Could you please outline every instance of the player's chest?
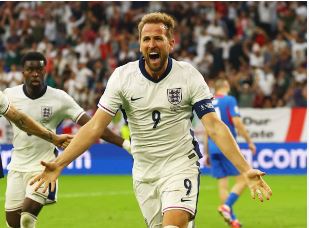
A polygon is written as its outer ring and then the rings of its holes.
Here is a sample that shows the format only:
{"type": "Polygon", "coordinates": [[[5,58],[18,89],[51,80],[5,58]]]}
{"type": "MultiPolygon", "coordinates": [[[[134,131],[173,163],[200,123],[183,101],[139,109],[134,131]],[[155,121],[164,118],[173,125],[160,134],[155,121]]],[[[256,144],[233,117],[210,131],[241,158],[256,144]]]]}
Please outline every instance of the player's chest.
{"type": "Polygon", "coordinates": [[[133,85],[124,90],[123,96],[124,102],[124,106],[130,109],[135,111],[149,109],[160,109],[168,111],[176,111],[180,110],[189,103],[189,95],[186,86],[182,83],[158,83],[148,82],[144,83],[140,82],[133,85]]]}
{"type": "Polygon", "coordinates": [[[52,121],[61,111],[61,101],[55,101],[51,102],[51,99],[45,98],[41,98],[34,100],[16,97],[11,99],[12,104],[19,110],[27,114],[37,121],[46,124],[52,121]]]}

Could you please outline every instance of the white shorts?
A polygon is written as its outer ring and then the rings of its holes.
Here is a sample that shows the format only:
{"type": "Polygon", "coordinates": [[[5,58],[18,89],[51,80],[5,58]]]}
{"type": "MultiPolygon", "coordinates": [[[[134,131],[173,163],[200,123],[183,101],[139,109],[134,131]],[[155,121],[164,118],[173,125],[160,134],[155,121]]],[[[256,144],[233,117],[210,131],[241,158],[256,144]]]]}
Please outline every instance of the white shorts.
{"type": "Polygon", "coordinates": [[[42,192],[43,188],[42,186],[38,191],[34,191],[35,185],[30,186],[29,181],[35,176],[41,172],[21,172],[9,170],[7,178],[7,182],[5,206],[5,211],[13,211],[21,209],[25,198],[29,198],[43,205],[56,202],[57,200],[58,183],[56,184],[56,188],[55,192],[49,192],[49,190],[44,193],[42,192]]]}
{"type": "Polygon", "coordinates": [[[156,228],[162,227],[163,215],[166,211],[175,209],[187,211],[192,215],[191,220],[195,217],[197,207],[200,179],[199,167],[194,164],[189,168],[162,178],[154,182],[149,182],[133,181],[133,186],[138,203],[146,223],[148,227],[153,228],[158,227],[156,228]]]}

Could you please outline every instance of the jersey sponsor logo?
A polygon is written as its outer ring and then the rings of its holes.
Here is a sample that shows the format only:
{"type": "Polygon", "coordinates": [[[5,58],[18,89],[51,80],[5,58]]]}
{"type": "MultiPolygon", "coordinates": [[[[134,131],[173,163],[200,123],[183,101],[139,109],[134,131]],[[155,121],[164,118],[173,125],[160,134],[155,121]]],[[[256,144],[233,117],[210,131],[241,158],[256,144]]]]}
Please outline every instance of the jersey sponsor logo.
{"type": "Polygon", "coordinates": [[[41,109],[41,116],[43,120],[43,122],[47,121],[51,118],[52,114],[52,107],[50,106],[42,106],[41,109]]]}
{"type": "Polygon", "coordinates": [[[175,88],[171,89],[167,89],[167,96],[168,100],[171,104],[175,105],[179,104],[182,100],[182,89],[180,88],[175,88]]]}
{"type": "Polygon", "coordinates": [[[144,97],[139,97],[135,98],[131,97],[131,101],[135,101],[143,98],[144,97]]]}

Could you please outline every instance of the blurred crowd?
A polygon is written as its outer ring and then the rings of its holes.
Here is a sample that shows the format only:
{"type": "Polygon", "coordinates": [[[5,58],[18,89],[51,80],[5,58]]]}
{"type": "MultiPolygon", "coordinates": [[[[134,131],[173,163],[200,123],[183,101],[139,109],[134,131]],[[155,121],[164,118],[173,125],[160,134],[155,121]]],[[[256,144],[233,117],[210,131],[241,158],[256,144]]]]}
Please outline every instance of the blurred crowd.
{"type": "Polygon", "coordinates": [[[144,13],[160,11],[171,14],[178,22],[175,38],[176,45],[171,57],[189,62],[200,70],[211,89],[217,77],[225,77],[230,81],[232,94],[236,97],[241,107],[269,108],[274,107],[306,107],[307,103],[307,2],[258,2],[254,1],[230,2],[160,2],[156,1],[122,2],[38,2],[7,2],[0,2],[0,90],[22,83],[22,77],[20,63],[21,56],[27,51],[36,50],[44,53],[48,59],[47,72],[47,85],[65,90],[84,108],[88,110],[94,109],[105,87],[109,77],[115,68],[140,57],[138,40],[137,23],[144,13]]]}

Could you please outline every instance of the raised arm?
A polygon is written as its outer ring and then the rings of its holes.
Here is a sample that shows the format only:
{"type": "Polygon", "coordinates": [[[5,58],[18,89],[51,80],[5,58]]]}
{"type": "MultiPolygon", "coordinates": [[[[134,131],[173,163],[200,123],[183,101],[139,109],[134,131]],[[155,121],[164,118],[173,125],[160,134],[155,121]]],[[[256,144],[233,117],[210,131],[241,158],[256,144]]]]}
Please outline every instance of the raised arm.
{"type": "Polygon", "coordinates": [[[69,143],[72,137],[68,135],[57,135],[40,124],[27,115],[22,112],[18,110],[12,105],[11,104],[8,110],[4,115],[8,120],[14,123],[17,127],[26,132],[30,134],[35,135],[43,139],[52,143],[56,146],[63,148],[65,148],[69,143]]]}
{"type": "Polygon", "coordinates": [[[266,183],[261,177],[266,174],[256,169],[252,169],[245,159],[241,153],[239,148],[235,140],[230,132],[228,128],[217,116],[213,111],[209,113],[204,115],[201,119],[207,133],[212,139],[224,154],[234,165],[238,169],[240,173],[244,175],[251,193],[252,198],[255,198],[256,193],[261,202],[263,199],[263,195],[268,200],[272,194],[270,187],[266,183]]]}

